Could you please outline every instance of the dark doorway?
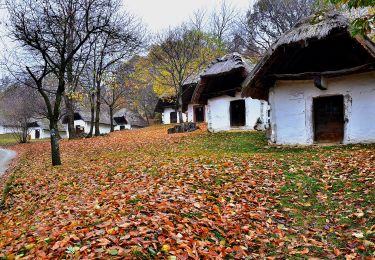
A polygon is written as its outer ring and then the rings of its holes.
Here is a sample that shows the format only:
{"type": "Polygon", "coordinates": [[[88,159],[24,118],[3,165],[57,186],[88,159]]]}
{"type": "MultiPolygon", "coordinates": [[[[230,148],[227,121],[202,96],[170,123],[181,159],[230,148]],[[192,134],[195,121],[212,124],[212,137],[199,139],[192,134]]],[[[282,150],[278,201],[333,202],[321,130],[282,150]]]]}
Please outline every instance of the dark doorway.
{"type": "Polygon", "coordinates": [[[35,130],[35,139],[40,139],[40,130],[35,130]]]}
{"type": "Polygon", "coordinates": [[[195,108],[194,106],[194,111],[195,121],[196,123],[200,123],[205,121],[204,108],[203,106],[196,106],[195,108]]]}
{"type": "Polygon", "coordinates": [[[232,127],[236,127],[245,126],[246,122],[246,117],[245,100],[238,100],[230,102],[230,123],[232,127]]]}
{"type": "Polygon", "coordinates": [[[170,123],[177,123],[177,112],[171,112],[170,115],[170,123]]]}
{"type": "Polygon", "coordinates": [[[76,134],[80,134],[84,133],[84,127],[82,127],[78,125],[76,127],[76,134]]]}
{"type": "Polygon", "coordinates": [[[123,126],[120,126],[120,130],[123,131],[121,130],[125,130],[125,126],[121,125],[123,126]]]}
{"type": "Polygon", "coordinates": [[[328,97],[321,97],[313,99],[314,115],[314,140],[317,142],[342,142],[344,137],[344,100],[343,96],[332,96],[328,97]]]}

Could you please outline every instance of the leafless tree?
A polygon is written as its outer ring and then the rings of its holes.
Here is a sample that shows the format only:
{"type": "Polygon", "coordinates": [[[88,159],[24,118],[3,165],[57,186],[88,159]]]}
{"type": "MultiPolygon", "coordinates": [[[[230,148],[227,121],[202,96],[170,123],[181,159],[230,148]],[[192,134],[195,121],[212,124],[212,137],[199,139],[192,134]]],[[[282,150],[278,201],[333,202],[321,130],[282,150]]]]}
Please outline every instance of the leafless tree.
{"type": "Polygon", "coordinates": [[[38,114],[38,105],[40,104],[41,98],[35,90],[31,90],[26,86],[20,83],[16,83],[11,85],[4,91],[0,105],[0,110],[1,110],[8,127],[20,143],[25,143],[29,141],[29,136],[31,128],[31,123],[41,114],[38,114]],[[27,95],[24,94],[27,92],[27,95]]]}
{"type": "Polygon", "coordinates": [[[61,109],[61,104],[66,86],[66,73],[75,56],[86,42],[95,34],[101,33],[109,28],[110,19],[119,8],[119,0],[51,0],[47,1],[31,0],[26,1],[22,0],[7,0],[6,4],[10,17],[9,25],[12,37],[24,48],[37,63],[31,62],[25,66],[26,71],[35,82],[36,87],[43,98],[48,112],[48,119],[50,123],[52,165],[60,165],[61,163],[57,124],[60,117],[61,109]],[[58,81],[56,89],[52,92],[43,88],[43,80],[51,73],[55,74],[58,81]]]}
{"type": "Polygon", "coordinates": [[[265,52],[280,35],[288,30],[298,22],[302,18],[310,15],[327,6],[322,1],[316,0],[281,0],[277,1],[271,0],[257,0],[253,6],[249,9],[247,13],[238,24],[238,30],[236,34],[237,48],[241,47],[246,49],[251,54],[258,56],[265,52]]]}
{"type": "Polygon", "coordinates": [[[214,10],[210,18],[210,30],[213,35],[219,40],[224,42],[228,42],[235,24],[236,19],[238,16],[238,12],[235,7],[234,7],[227,2],[228,1],[223,0],[220,5],[218,9],[219,10],[214,10]]]}
{"type": "Polygon", "coordinates": [[[132,96],[131,97],[133,102],[130,104],[133,104],[133,110],[137,111],[138,113],[146,118],[148,124],[150,124],[150,119],[153,118],[156,105],[158,101],[158,97],[157,96],[153,90],[153,88],[152,84],[149,84],[145,86],[140,88],[136,88],[133,92],[132,96]]]}
{"type": "Polygon", "coordinates": [[[130,14],[121,14],[113,16],[110,22],[111,27],[106,31],[94,39],[90,64],[93,85],[95,86],[95,134],[96,136],[100,135],[100,130],[99,126],[101,111],[102,93],[101,95],[103,79],[112,73],[116,64],[129,58],[142,49],[145,39],[145,33],[144,28],[139,20],[130,14]]]}
{"type": "Polygon", "coordinates": [[[126,105],[126,96],[131,90],[129,85],[127,85],[128,80],[119,79],[120,81],[114,76],[110,77],[112,78],[106,80],[102,85],[102,89],[101,93],[102,95],[101,99],[108,107],[109,114],[110,118],[110,131],[113,132],[114,130],[114,114],[126,105]]]}
{"type": "Polygon", "coordinates": [[[206,23],[206,11],[203,9],[197,9],[189,19],[189,23],[191,24],[191,27],[197,31],[205,31],[206,23]]]}

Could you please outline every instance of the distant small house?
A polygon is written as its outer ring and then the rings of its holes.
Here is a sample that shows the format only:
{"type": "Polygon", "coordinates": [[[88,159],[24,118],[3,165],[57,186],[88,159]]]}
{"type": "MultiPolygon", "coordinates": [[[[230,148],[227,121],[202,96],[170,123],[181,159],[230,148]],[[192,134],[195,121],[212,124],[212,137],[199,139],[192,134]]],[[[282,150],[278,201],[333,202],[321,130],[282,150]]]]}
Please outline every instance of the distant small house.
{"type": "Polygon", "coordinates": [[[202,106],[207,105],[207,112],[205,112],[208,124],[208,130],[212,132],[226,131],[233,129],[251,130],[256,129],[265,129],[267,121],[267,113],[268,105],[266,101],[262,101],[255,99],[241,97],[241,85],[250,72],[251,68],[250,64],[240,55],[236,53],[232,53],[218,59],[209,66],[200,76],[200,82],[194,91],[191,103],[196,105],[198,104],[202,106]]]}
{"type": "Polygon", "coordinates": [[[187,114],[187,118],[188,122],[200,123],[207,122],[208,115],[207,112],[208,112],[207,107],[205,104],[194,103],[192,99],[194,93],[196,88],[199,84],[200,80],[200,76],[194,75],[184,82],[186,83],[185,84],[183,88],[183,111],[187,114]]]}
{"type": "Polygon", "coordinates": [[[131,126],[124,115],[115,115],[114,118],[114,122],[115,124],[114,129],[115,131],[130,130],[131,128],[131,126]]]}
{"type": "MultiPolygon", "coordinates": [[[[49,128],[49,121],[46,119],[30,119],[30,123],[28,125],[29,135],[31,140],[40,139],[46,139],[51,137],[50,131],[49,128]]],[[[67,133],[64,127],[61,123],[58,124],[59,134],[61,138],[65,138],[67,137],[67,133]]]]}
{"type": "MultiPolygon", "coordinates": [[[[39,139],[43,139],[50,138],[49,122],[46,118],[42,119],[31,118],[27,120],[28,122],[26,127],[23,127],[12,122],[6,119],[0,114],[0,134],[15,134],[22,133],[23,129],[27,129],[27,132],[31,140],[39,139]]],[[[66,135],[66,132],[62,124],[60,122],[58,125],[60,137],[65,139],[66,135]]]]}
{"type": "MultiPolygon", "coordinates": [[[[74,126],[77,134],[86,134],[90,133],[91,123],[91,112],[83,111],[79,111],[74,113],[74,126]]],[[[110,118],[106,113],[102,113],[100,117],[99,127],[100,133],[101,134],[105,134],[109,133],[111,129],[110,126],[110,118]]],[[[67,136],[69,139],[69,135],[67,121],[67,120],[66,116],[63,120],[63,124],[64,124],[67,132],[67,136]]]]}
{"type": "Polygon", "coordinates": [[[129,109],[124,108],[115,113],[114,117],[115,125],[115,131],[132,129],[141,128],[148,126],[148,124],[146,120],[138,113],[133,111],[129,109]]]}
{"type": "MultiPolygon", "coordinates": [[[[176,110],[176,104],[175,97],[171,97],[169,96],[167,97],[161,97],[158,102],[155,109],[155,112],[161,113],[162,117],[162,123],[165,124],[171,124],[180,123],[180,120],[178,114],[176,110]]],[[[187,117],[186,113],[183,113],[183,122],[186,122],[187,118],[187,117]]]]}
{"type": "Polygon", "coordinates": [[[352,143],[371,143],[375,141],[375,45],[368,38],[359,36],[353,37],[350,32],[350,21],[345,17],[335,12],[322,15],[309,17],[302,20],[277,40],[267,52],[260,62],[248,77],[244,84],[243,95],[269,101],[271,108],[271,143],[290,145],[334,142],[347,144],[352,143]]]}

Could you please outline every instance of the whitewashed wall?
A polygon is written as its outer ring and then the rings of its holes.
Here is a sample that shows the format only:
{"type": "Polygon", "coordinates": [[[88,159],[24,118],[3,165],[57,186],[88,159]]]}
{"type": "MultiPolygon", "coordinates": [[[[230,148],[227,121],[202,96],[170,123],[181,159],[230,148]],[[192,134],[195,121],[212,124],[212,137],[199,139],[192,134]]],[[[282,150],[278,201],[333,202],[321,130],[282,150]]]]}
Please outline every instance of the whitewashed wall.
{"type": "MultiPolygon", "coordinates": [[[[50,132],[49,130],[46,130],[39,127],[34,127],[29,129],[30,133],[29,131],[30,138],[31,140],[35,140],[36,134],[36,130],[39,130],[40,132],[40,138],[38,139],[49,139],[51,137],[50,132]]],[[[67,138],[67,132],[63,131],[60,130],[59,133],[61,138],[67,138]]]]}
{"type": "MultiPolygon", "coordinates": [[[[194,107],[197,105],[191,104],[188,105],[187,114],[187,118],[188,122],[194,122],[194,107]]],[[[205,122],[207,122],[208,116],[208,107],[206,106],[204,106],[205,112],[205,122]]]]}
{"type": "MultiPolygon", "coordinates": [[[[129,124],[125,124],[124,127],[125,125],[125,130],[130,130],[131,129],[131,125],[129,124]]],[[[120,125],[116,125],[114,128],[115,131],[120,131],[120,125]]]]}
{"type": "MultiPolygon", "coordinates": [[[[171,124],[170,118],[170,114],[171,112],[175,112],[175,109],[171,108],[165,108],[162,114],[162,123],[165,124],[171,124]]],[[[183,118],[183,122],[186,122],[187,121],[187,117],[185,113],[182,114],[183,118]]],[[[180,123],[179,116],[177,113],[177,123],[180,123]]]]}
{"type": "Polygon", "coordinates": [[[0,126],[0,134],[5,134],[5,130],[3,126],[1,124],[0,126]]]}
{"type": "MultiPolygon", "coordinates": [[[[76,128],[78,126],[84,127],[84,133],[87,134],[90,132],[91,123],[90,122],[86,122],[82,120],[75,120],[74,123],[74,127],[76,128]]],[[[100,124],[99,126],[100,134],[106,134],[110,133],[110,125],[104,124],[100,124]]],[[[67,135],[66,133],[67,138],[69,138],[68,126],[66,123],[65,127],[66,131],[67,135]]],[[[94,133],[95,131],[95,125],[94,127],[94,133]]]]}
{"type": "Polygon", "coordinates": [[[285,144],[289,145],[298,144],[308,145],[314,143],[313,98],[322,96],[343,95],[344,99],[345,126],[343,144],[356,143],[371,143],[375,142],[375,72],[372,72],[342,77],[327,80],[328,90],[320,90],[314,86],[313,81],[278,81],[270,91],[271,121],[272,130],[271,141],[278,144],[285,144]]]}
{"type": "Polygon", "coordinates": [[[259,117],[265,122],[267,121],[267,109],[268,105],[267,102],[254,99],[250,98],[241,98],[241,94],[238,92],[235,97],[225,96],[227,95],[214,98],[208,100],[208,131],[213,132],[227,131],[233,129],[249,130],[253,130],[259,117]],[[232,128],[230,125],[230,102],[240,99],[245,99],[246,115],[246,125],[242,127],[236,127],[232,128]]]}

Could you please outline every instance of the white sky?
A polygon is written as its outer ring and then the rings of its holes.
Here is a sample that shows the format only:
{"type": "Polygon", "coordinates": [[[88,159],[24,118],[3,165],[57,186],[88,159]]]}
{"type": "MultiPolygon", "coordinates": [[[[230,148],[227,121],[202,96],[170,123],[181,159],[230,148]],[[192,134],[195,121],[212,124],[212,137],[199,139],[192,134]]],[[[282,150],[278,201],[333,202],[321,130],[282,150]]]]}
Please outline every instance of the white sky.
{"type": "MultiPolygon", "coordinates": [[[[155,33],[178,25],[188,20],[196,10],[201,9],[205,10],[207,16],[214,10],[220,6],[222,0],[122,0],[125,10],[142,19],[143,22],[151,33],[155,33]]],[[[6,12],[4,9],[0,9],[0,59],[15,47],[13,42],[5,35],[7,34],[5,25],[6,19],[6,12]]],[[[244,13],[255,0],[226,0],[226,3],[233,7],[235,7],[239,12],[244,13]]],[[[2,77],[0,68],[0,78],[2,77]]]]}
{"type": "MultiPolygon", "coordinates": [[[[170,26],[172,27],[180,24],[185,21],[188,21],[189,17],[198,9],[205,9],[208,15],[213,10],[220,5],[221,1],[219,0],[123,0],[125,8],[137,16],[142,18],[144,22],[153,33],[161,30],[166,29],[170,26]]],[[[226,0],[227,3],[241,11],[244,11],[248,9],[253,0],[226,0]]]]}

